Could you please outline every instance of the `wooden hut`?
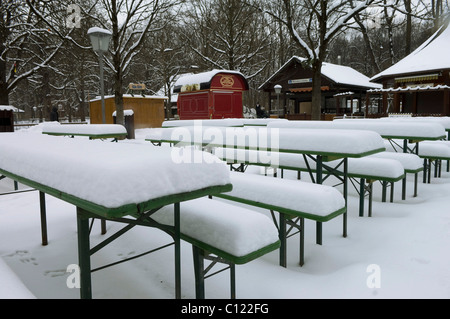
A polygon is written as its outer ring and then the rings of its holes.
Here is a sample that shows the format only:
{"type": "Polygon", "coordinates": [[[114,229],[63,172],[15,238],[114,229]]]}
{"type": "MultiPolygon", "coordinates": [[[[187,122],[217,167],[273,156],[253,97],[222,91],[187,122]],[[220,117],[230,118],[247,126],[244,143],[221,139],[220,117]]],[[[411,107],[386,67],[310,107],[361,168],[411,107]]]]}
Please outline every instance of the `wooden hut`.
{"type": "MultiPolygon", "coordinates": [[[[164,106],[164,101],[168,98],[159,96],[142,96],[125,94],[123,97],[124,110],[132,110],[134,115],[134,125],[135,129],[161,127],[162,123],[165,119],[164,106]]],[[[90,122],[93,124],[102,124],[102,107],[100,98],[95,99],[90,101],[90,122]]],[[[113,114],[116,110],[114,96],[105,96],[105,119],[107,124],[113,124],[114,122],[113,114]]]]}
{"type": "MultiPolygon", "coordinates": [[[[312,70],[307,64],[304,58],[294,56],[288,61],[258,88],[267,93],[270,116],[285,117],[289,119],[311,119],[312,85],[312,79],[313,75],[312,70]],[[281,93],[276,93],[275,86],[281,86],[281,93]]],[[[341,65],[323,62],[322,66],[321,87],[321,111],[324,119],[332,119],[335,115],[361,113],[365,102],[365,95],[367,90],[372,89],[381,88],[381,85],[370,82],[368,77],[350,67],[341,65]]]]}
{"type": "Polygon", "coordinates": [[[426,41],[414,51],[397,63],[371,78],[371,81],[383,84],[382,89],[368,91],[371,96],[378,96],[382,103],[382,109],[378,112],[384,115],[387,113],[408,113],[412,115],[450,115],[450,29],[447,22],[426,41]]]}
{"type": "Polygon", "coordinates": [[[249,87],[246,79],[241,73],[233,71],[223,70],[212,70],[212,71],[189,75],[181,77],[176,81],[173,92],[178,95],[177,105],[178,113],[180,119],[210,119],[233,118],[243,118],[243,106],[242,97],[243,91],[247,91],[249,87]]]}

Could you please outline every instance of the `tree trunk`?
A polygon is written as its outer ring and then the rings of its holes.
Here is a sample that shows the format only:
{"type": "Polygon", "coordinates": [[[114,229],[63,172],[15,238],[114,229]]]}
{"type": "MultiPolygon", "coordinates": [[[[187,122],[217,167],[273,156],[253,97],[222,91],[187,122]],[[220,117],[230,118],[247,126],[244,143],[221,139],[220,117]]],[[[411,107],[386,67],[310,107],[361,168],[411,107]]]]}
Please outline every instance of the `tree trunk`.
{"type": "Polygon", "coordinates": [[[322,62],[318,60],[315,60],[312,65],[313,78],[312,81],[312,98],[311,115],[311,119],[314,120],[321,120],[321,74],[322,62]]]}
{"type": "Polygon", "coordinates": [[[116,124],[120,124],[123,125],[125,124],[124,117],[123,96],[122,87],[123,79],[122,81],[122,76],[120,72],[117,73],[116,76],[114,87],[115,102],[116,110],[116,124]]]}

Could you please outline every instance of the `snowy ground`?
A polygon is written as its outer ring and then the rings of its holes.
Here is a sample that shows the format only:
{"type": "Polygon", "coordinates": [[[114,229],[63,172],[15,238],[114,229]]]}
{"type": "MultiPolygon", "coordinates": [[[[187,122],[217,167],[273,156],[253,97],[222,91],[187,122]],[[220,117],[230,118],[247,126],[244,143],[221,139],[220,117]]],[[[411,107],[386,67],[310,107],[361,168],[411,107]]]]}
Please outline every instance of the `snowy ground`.
{"type": "MultiPolygon", "coordinates": [[[[265,298],[299,299],[308,298],[450,298],[450,255],[447,250],[450,245],[450,174],[444,171],[442,178],[433,178],[431,184],[422,184],[420,173],[419,196],[412,198],[412,176],[408,178],[407,199],[401,200],[401,185],[396,183],[394,203],[381,203],[381,187],[376,184],[373,206],[373,217],[358,217],[358,196],[351,186],[348,207],[348,238],[342,238],[342,217],[323,224],[323,245],[315,245],[315,223],[306,220],[305,253],[305,266],[298,267],[298,237],[291,238],[288,243],[288,268],[278,266],[278,250],[247,264],[237,266],[237,297],[254,299],[265,298]]],[[[67,281],[71,273],[66,271],[68,266],[77,263],[77,243],[75,207],[47,195],[47,215],[49,246],[40,245],[39,193],[33,191],[24,193],[0,196],[0,298],[79,298],[79,289],[68,288],[67,281]]],[[[167,248],[155,253],[94,273],[92,277],[93,298],[174,298],[173,248],[167,248]]],[[[135,255],[171,241],[169,237],[157,229],[135,228],[93,256],[92,263],[94,267],[135,255]]],[[[195,298],[191,247],[183,242],[182,249],[182,298],[195,298]]],[[[206,280],[206,298],[229,298],[228,272],[224,272],[206,280]]],[[[98,222],[94,227],[90,243],[95,244],[103,239],[98,222]]],[[[0,194],[13,190],[13,181],[4,178],[0,183],[0,194]]],[[[144,143],[145,130],[136,130],[136,143],[144,143]]],[[[122,226],[108,222],[108,233],[111,234],[122,226]]]]}

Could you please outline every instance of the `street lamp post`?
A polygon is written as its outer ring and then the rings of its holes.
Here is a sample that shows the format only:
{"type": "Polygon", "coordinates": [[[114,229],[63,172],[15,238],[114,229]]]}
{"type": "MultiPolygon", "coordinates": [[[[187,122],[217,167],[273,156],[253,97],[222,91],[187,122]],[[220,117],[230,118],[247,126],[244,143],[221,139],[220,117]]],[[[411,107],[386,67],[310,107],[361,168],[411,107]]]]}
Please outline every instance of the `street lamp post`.
{"type": "Polygon", "coordinates": [[[92,46],[94,51],[98,53],[99,57],[100,73],[100,85],[101,93],[102,115],[102,123],[104,124],[106,123],[105,114],[104,88],[103,69],[103,54],[108,51],[109,44],[112,34],[110,31],[96,27],[93,27],[88,30],[88,34],[90,38],[92,46]]]}
{"type": "Polygon", "coordinates": [[[282,86],[278,84],[274,86],[275,93],[277,94],[277,112],[279,115],[280,111],[280,95],[282,87],[282,86]]]}

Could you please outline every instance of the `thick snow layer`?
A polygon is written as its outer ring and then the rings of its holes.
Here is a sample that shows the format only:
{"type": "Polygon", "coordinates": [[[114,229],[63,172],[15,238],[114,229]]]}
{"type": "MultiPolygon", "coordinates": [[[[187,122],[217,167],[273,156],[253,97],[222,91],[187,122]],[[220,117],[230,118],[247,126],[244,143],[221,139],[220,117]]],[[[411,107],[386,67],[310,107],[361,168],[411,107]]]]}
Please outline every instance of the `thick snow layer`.
{"type": "Polygon", "coordinates": [[[370,157],[379,158],[384,158],[393,159],[399,161],[405,169],[406,170],[416,171],[417,170],[422,168],[423,166],[423,160],[418,156],[414,154],[409,153],[405,153],[391,152],[385,151],[387,152],[382,152],[371,155],[370,156],[370,157]]]}
{"type": "MultiPolygon", "coordinates": [[[[353,187],[349,187],[348,206],[348,237],[342,237],[342,219],[336,218],[323,224],[323,245],[316,245],[316,223],[305,221],[305,264],[300,268],[298,264],[299,239],[295,236],[288,239],[287,268],[279,267],[279,252],[275,251],[244,265],[236,266],[237,298],[258,300],[269,304],[269,311],[275,311],[271,299],[278,299],[278,304],[290,306],[306,299],[439,299],[448,300],[450,296],[449,212],[450,200],[450,174],[443,169],[441,178],[432,178],[430,183],[419,183],[419,193],[417,197],[407,196],[405,200],[401,200],[401,187],[394,186],[394,202],[381,202],[382,189],[379,183],[373,183],[373,217],[359,217],[359,195],[353,187]]],[[[51,196],[46,196],[49,246],[40,245],[39,197],[36,191],[0,196],[0,256],[9,268],[8,272],[0,274],[0,283],[7,279],[11,283],[11,269],[38,299],[77,299],[81,296],[78,288],[68,288],[67,281],[73,273],[65,272],[69,265],[78,263],[77,255],[75,207],[51,196]]],[[[97,299],[174,299],[173,246],[94,273],[92,279],[93,297],[97,299]]],[[[91,257],[93,266],[102,265],[128,257],[134,257],[154,247],[172,242],[172,238],[160,230],[146,227],[136,227],[91,257]]],[[[182,241],[182,298],[187,301],[195,297],[195,287],[191,245],[182,241]]],[[[225,271],[206,280],[206,297],[210,299],[229,298],[229,272],[225,271]]],[[[100,227],[96,221],[91,234],[91,243],[95,245],[107,237],[100,234],[100,227]]],[[[5,178],[0,181],[0,192],[14,191],[12,180],[5,178]]],[[[136,130],[136,141],[151,147],[144,139],[149,130],[136,130]]],[[[123,228],[123,224],[107,222],[108,235],[123,228]]],[[[148,301],[157,310],[167,311],[166,302],[148,301]]],[[[284,178],[296,180],[296,172],[284,171],[284,178]]],[[[10,289],[1,298],[20,298],[10,289]]],[[[259,208],[258,212],[270,217],[270,212],[259,208]]],[[[302,182],[309,182],[308,174],[302,174],[302,182]]],[[[407,189],[413,188],[413,179],[407,181],[407,189]]],[[[326,183],[331,186],[336,181],[328,179],[326,183]]],[[[280,196],[282,192],[275,192],[272,197],[280,196]]],[[[419,181],[423,173],[419,171],[419,181]]],[[[181,310],[175,307],[174,313],[181,310]]]]}
{"type": "Polygon", "coordinates": [[[450,27],[446,26],[443,26],[425,42],[410,54],[392,66],[372,77],[370,81],[375,81],[387,76],[393,76],[399,74],[407,74],[431,71],[439,71],[450,68],[450,57],[448,53],[450,50],[450,27]]]}
{"type": "Polygon", "coordinates": [[[418,155],[422,157],[426,157],[446,159],[450,159],[450,148],[446,142],[447,141],[428,141],[420,143],[419,148],[418,155]]]}
{"type": "Polygon", "coordinates": [[[296,180],[280,179],[276,179],[272,177],[262,176],[232,172],[231,179],[233,186],[233,191],[225,193],[227,195],[262,203],[290,209],[301,212],[308,213],[320,216],[326,216],[335,212],[345,207],[345,202],[343,196],[337,189],[330,186],[308,183],[296,180]]]}
{"type": "Polygon", "coordinates": [[[446,136],[445,128],[440,123],[422,122],[393,122],[376,119],[340,119],[332,121],[294,121],[272,122],[268,123],[268,127],[304,128],[327,129],[358,130],[367,130],[376,132],[384,137],[411,138],[425,138],[438,139],[446,136]]]}
{"type": "Polygon", "coordinates": [[[27,288],[14,272],[13,269],[12,271],[0,256],[0,299],[34,299],[35,297],[27,288]]]}
{"type": "Polygon", "coordinates": [[[406,121],[414,123],[421,122],[425,122],[438,123],[444,126],[445,130],[450,130],[450,117],[422,117],[416,116],[412,117],[408,116],[401,116],[397,117],[394,116],[390,117],[383,117],[379,119],[381,120],[399,122],[406,121]]]}
{"type": "Polygon", "coordinates": [[[175,82],[174,86],[190,85],[191,84],[209,83],[216,74],[223,73],[240,75],[243,77],[242,73],[236,71],[226,70],[216,70],[216,69],[211,71],[195,74],[187,74],[182,76],[175,82]]]}
{"type": "Polygon", "coordinates": [[[378,133],[366,130],[355,131],[351,130],[336,130],[326,129],[318,130],[314,129],[272,128],[250,126],[242,127],[205,127],[201,125],[196,126],[158,129],[151,131],[146,138],[148,140],[162,140],[168,142],[209,146],[222,146],[255,149],[266,149],[279,150],[283,152],[294,152],[338,154],[344,154],[348,156],[358,156],[365,153],[384,150],[384,143],[381,137],[378,133]]]}
{"type": "Polygon", "coordinates": [[[57,137],[38,134],[17,132],[0,134],[0,168],[9,172],[88,201],[110,208],[114,208],[129,204],[136,204],[169,195],[187,192],[212,186],[224,185],[229,183],[229,173],[225,164],[221,163],[216,157],[208,153],[197,151],[193,151],[199,161],[195,163],[186,161],[182,162],[173,157],[171,150],[166,148],[157,148],[149,144],[115,143],[73,138],[57,137]]]}
{"type": "MultiPolygon", "coordinates": [[[[347,66],[340,65],[324,62],[321,69],[322,75],[326,77],[332,81],[338,84],[343,84],[352,85],[357,87],[376,88],[381,88],[382,86],[376,83],[370,82],[368,77],[352,68],[347,66]]],[[[297,56],[293,56],[290,60],[285,63],[277,72],[263,84],[259,88],[261,89],[265,84],[270,82],[272,78],[289,64],[290,64],[292,60],[297,60],[301,62],[305,61],[307,59],[297,56]]]]}
{"type": "Polygon", "coordinates": [[[123,134],[127,134],[126,128],[122,125],[118,124],[72,124],[68,125],[53,125],[44,127],[42,133],[60,133],[88,135],[96,135],[123,134]]]}
{"type": "MultiPolygon", "coordinates": [[[[257,212],[248,209],[212,199],[203,198],[193,200],[184,202],[180,204],[180,224],[181,232],[191,237],[220,249],[238,257],[244,256],[248,254],[263,248],[278,241],[278,233],[276,228],[272,221],[266,216],[257,212]]],[[[167,225],[173,225],[173,205],[164,207],[151,216],[158,222],[167,225]]]]}

